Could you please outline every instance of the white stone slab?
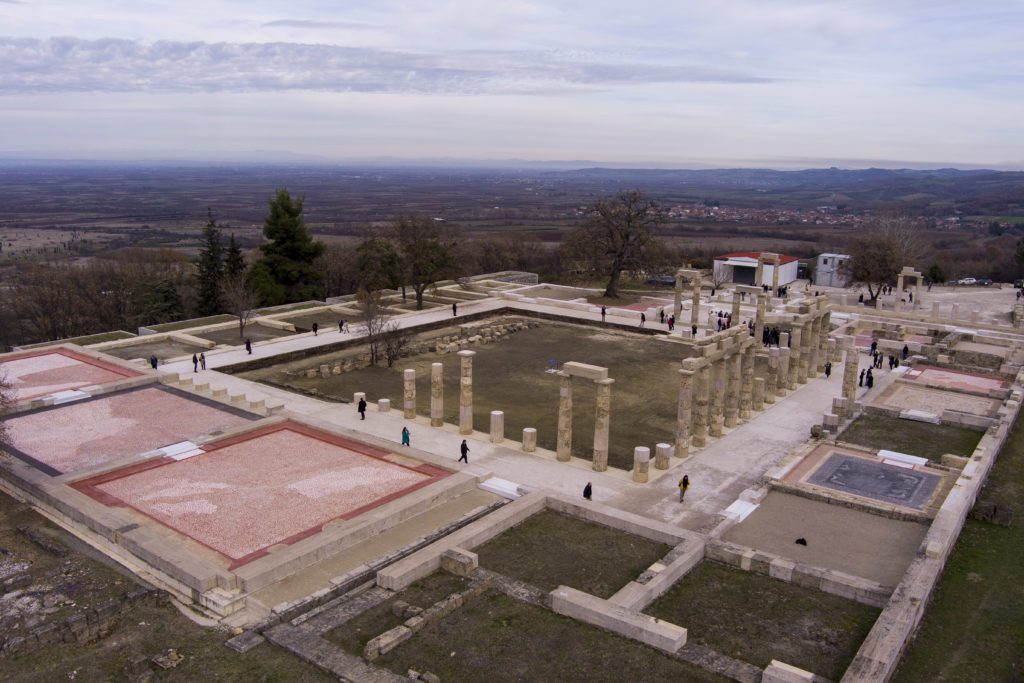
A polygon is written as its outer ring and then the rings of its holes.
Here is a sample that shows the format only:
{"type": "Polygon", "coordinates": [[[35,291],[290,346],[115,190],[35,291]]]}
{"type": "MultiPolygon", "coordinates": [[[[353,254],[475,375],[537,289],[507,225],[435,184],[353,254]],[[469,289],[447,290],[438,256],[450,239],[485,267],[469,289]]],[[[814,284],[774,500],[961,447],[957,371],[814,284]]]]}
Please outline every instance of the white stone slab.
{"type": "Polygon", "coordinates": [[[479,488],[511,500],[516,500],[522,496],[518,491],[519,487],[518,483],[496,477],[492,477],[479,484],[479,488]]]}
{"type": "Polygon", "coordinates": [[[48,397],[53,399],[53,405],[59,405],[84,399],[90,397],[90,394],[79,390],[67,390],[53,393],[48,397]]]}
{"type": "Polygon", "coordinates": [[[909,420],[934,424],[941,424],[941,419],[939,415],[925,411],[913,409],[900,411],[899,418],[909,420]]]}
{"type": "Polygon", "coordinates": [[[920,457],[893,451],[885,450],[880,450],[877,455],[885,461],[891,461],[908,464],[912,466],[926,466],[929,462],[927,458],[920,457]]]}
{"type": "Polygon", "coordinates": [[[164,447],[158,450],[166,456],[176,460],[183,460],[194,456],[204,452],[194,442],[188,441],[178,442],[164,447]]]}
{"type": "Polygon", "coordinates": [[[883,464],[887,464],[905,469],[914,469],[914,465],[904,462],[894,460],[886,459],[882,459],[883,464]]]}
{"type": "Polygon", "coordinates": [[[735,520],[737,522],[741,522],[755,510],[759,507],[758,505],[744,500],[736,500],[724,510],[724,515],[735,520]]]}
{"type": "Polygon", "coordinates": [[[895,368],[890,372],[894,375],[900,375],[908,373],[911,367],[902,365],[899,367],[895,368]]]}

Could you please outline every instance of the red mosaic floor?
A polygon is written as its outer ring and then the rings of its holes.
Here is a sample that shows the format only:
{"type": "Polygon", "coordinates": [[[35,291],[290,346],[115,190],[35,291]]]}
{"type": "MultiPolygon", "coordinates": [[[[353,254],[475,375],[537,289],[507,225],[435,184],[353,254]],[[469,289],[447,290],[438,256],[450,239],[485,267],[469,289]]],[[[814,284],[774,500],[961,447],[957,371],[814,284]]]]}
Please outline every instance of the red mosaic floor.
{"type": "Polygon", "coordinates": [[[63,349],[25,354],[5,359],[0,363],[0,372],[4,372],[14,389],[14,400],[18,401],[47,395],[59,391],[72,390],[87,386],[108,383],[139,375],[130,370],[63,349]]]}
{"type": "Polygon", "coordinates": [[[919,374],[915,373],[911,378],[915,381],[932,386],[959,390],[978,394],[987,395],[989,391],[1008,387],[1010,383],[997,377],[954,371],[940,368],[924,367],[919,374]]]}
{"type": "Polygon", "coordinates": [[[57,408],[12,417],[7,422],[13,446],[26,455],[60,472],[73,472],[117,459],[138,454],[212,432],[246,424],[249,420],[238,413],[218,408],[155,386],[68,404],[57,408]]]}
{"type": "Polygon", "coordinates": [[[426,465],[413,468],[384,460],[389,453],[291,422],[258,430],[205,448],[208,452],[180,461],[164,459],[80,482],[74,486],[111,505],[127,505],[230,558],[234,567],[262,556],[272,545],[294,542],[319,532],[328,521],[351,518],[450,474],[446,471],[426,465]]]}

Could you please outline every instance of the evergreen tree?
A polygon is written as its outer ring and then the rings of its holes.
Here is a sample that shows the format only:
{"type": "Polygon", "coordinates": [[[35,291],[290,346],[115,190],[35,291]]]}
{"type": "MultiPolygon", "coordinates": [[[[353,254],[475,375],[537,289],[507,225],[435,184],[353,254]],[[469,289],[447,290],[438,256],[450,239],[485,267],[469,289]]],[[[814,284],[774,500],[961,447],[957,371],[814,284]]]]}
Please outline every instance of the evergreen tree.
{"type": "Polygon", "coordinates": [[[243,275],[246,267],[245,259],[243,254],[235,239],[234,232],[230,236],[225,258],[224,263],[224,271],[228,280],[233,280],[243,275]]]}
{"type": "Polygon", "coordinates": [[[224,252],[220,231],[211,211],[208,215],[208,221],[203,230],[202,245],[196,262],[197,284],[197,310],[200,316],[214,315],[223,311],[222,281],[225,273],[224,252]]]}
{"type": "Polygon", "coordinates": [[[269,200],[269,213],[265,220],[264,235],[270,241],[259,246],[263,256],[254,264],[250,273],[251,283],[258,295],[262,305],[275,305],[317,298],[321,295],[320,276],[313,266],[313,262],[324,250],[324,244],[312,238],[302,218],[303,197],[293,199],[286,189],[279,189],[273,199],[269,200]]]}

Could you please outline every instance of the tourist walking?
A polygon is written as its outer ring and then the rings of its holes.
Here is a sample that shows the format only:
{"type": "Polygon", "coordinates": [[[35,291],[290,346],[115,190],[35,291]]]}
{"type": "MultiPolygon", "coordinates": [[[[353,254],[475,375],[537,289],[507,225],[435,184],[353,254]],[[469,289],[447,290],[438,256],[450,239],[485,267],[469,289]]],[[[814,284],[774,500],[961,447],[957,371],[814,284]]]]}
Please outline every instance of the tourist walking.
{"type": "Polygon", "coordinates": [[[198,372],[198,356],[195,354],[193,354],[192,360],[194,367],[194,372],[198,372]]]}
{"type": "Polygon", "coordinates": [[[338,322],[339,333],[342,334],[344,333],[344,328],[345,322],[343,319],[338,322]]]}
{"type": "Polygon", "coordinates": [[[607,309],[604,305],[601,308],[601,318],[602,322],[605,322],[606,318],[607,309]]]}
{"type": "Polygon", "coordinates": [[[909,345],[905,344],[902,350],[902,360],[906,360],[909,354],[909,345]]]}
{"type": "Polygon", "coordinates": [[[206,362],[205,353],[201,352],[199,355],[200,366],[202,370],[206,371],[206,362]]]}
{"type": "Polygon", "coordinates": [[[318,323],[313,321],[312,326],[312,330],[314,334],[314,336],[318,336],[318,323]]]}
{"type": "Polygon", "coordinates": [[[401,442],[403,446],[410,446],[410,432],[407,427],[403,427],[401,435],[401,442]]]}
{"type": "Polygon", "coordinates": [[[453,303],[452,305],[452,309],[453,317],[457,317],[457,303],[453,303]]]}
{"type": "Polygon", "coordinates": [[[460,449],[461,455],[458,462],[464,462],[468,465],[468,454],[470,451],[466,440],[464,439],[461,444],[460,449]]]}
{"type": "Polygon", "coordinates": [[[665,324],[665,316],[664,309],[660,309],[659,314],[660,318],[660,322],[661,324],[665,324]]]}
{"type": "Polygon", "coordinates": [[[361,397],[358,403],[358,411],[361,416],[361,420],[365,420],[365,416],[367,405],[365,398],[361,397]]]}
{"type": "Polygon", "coordinates": [[[689,480],[688,475],[684,475],[680,480],[678,484],[679,494],[679,502],[683,502],[686,493],[689,487],[689,480]]]}
{"type": "Polygon", "coordinates": [[[583,496],[586,500],[591,501],[592,499],[592,486],[591,482],[587,482],[584,488],[583,492],[583,496]]]}
{"type": "Polygon", "coordinates": [[[646,321],[646,317],[644,313],[642,312],[641,311],[640,319],[640,323],[639,327],[643,328],[646,321]]]}
{"type": "Polygon", "coordinates": [[[829,379],[832,371],[832,365],[830,361],[826,361],[824,368],[824,373],[826,377],[826,379],[829,379]]]}
{"type": "Polygon", "coordinates": [[[859,378],[858,385],[862,387],[864,385],[865,375],[867,371],[862,369],[860,372],[859,378]]]}
{"type": "Polygon", "coordinates": [[[873,387],[873,375],[870,369],[867,371],[866,380],[867,388],[870,389],[873,387]]]}
{"type": "Polygon", "coordinates": [[[154,355],[153,354],[150,358],[150,364],[153,370],[157,369],[158,365],[158,358],[154,355]]]}
{"type": "Polygon", "coordinates": [[[245,344],[245,348],[248,354],[252,356],[252,347],[251,340],[247,338],[246,337],[245,344]]]}

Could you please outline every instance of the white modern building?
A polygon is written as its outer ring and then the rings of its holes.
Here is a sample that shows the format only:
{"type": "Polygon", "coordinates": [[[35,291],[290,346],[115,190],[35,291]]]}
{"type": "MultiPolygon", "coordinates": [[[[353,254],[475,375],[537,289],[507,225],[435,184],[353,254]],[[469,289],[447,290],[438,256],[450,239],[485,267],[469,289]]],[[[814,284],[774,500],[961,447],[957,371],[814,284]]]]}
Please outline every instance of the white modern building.
{"type": "MultiPolygon", "coordinates": [[[[716,282],[729,282],[746,285],[756,285],[756,274],[760,252],[734,252],[715,257],[713,267],[714,278],[716,282]]],[[[779,269],[778,286],[784,286],[796,280],[798,272],[798,258],[779,254],[779,269]]],[[[763,267],[763,284],[772,285],[774,281],[774,266],[771,259],[765,259],[763,267]]]]}
{"type": "Polygon", "coordinates": [[[851,258],[849,254],[829,253],[823,253],[818,255],[814,272],[814,285],[818,286],[841,287],[846,287],[849,279],[841,265],[851,258]]]}

